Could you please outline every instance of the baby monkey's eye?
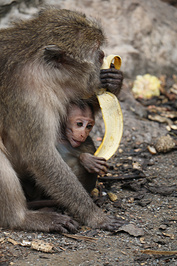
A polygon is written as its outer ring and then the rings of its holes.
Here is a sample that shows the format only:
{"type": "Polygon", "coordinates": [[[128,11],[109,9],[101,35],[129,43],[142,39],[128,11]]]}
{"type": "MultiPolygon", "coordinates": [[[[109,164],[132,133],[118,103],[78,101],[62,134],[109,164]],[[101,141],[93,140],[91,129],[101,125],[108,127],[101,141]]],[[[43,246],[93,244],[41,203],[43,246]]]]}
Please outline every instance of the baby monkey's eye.
{"type": "Polygon", "coordinates": [[[77,122],[77,126],[80,127],[84,126],[83,125],[83,123],[81,122],[77,122]]]}
{"type": "Polygon", "coordinates": [[[87,125],[87,129],[89,129],[89,130],[93,128],[93,125],[87,125]]]}

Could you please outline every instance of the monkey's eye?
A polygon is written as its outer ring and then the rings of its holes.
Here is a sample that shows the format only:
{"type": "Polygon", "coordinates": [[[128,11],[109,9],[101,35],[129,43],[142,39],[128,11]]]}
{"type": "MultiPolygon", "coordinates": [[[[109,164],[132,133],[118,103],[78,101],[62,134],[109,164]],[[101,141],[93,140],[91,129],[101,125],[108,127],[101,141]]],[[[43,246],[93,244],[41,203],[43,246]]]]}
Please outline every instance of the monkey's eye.
{"type": "Polygon", "coordinates": [[[86,128],[90,130],[93,128],[93,125],[87,125],[87,127],[86,128]]]}
{"type": "Polygon", "coordinates": [[[77,126],[80,127],[84,126],[83,125],[83,123],[81,122],[77,122],[77,126]]]}

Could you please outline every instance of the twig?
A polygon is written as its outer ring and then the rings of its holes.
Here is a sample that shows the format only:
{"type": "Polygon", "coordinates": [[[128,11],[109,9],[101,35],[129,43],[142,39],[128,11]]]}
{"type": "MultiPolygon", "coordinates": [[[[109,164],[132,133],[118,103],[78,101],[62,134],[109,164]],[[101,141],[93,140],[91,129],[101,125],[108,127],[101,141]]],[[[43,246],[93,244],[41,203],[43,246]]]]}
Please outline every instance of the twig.
{"type": "Polygon", "coordinates": [[[141,250],[141,253],[145,254],[160,255],[176,255],[177,254],[177,250],[173,251],[165,251],[151,250],[141,250]]]}
{"type": "Polygon", "coordinates": [[[98,239],[91,237],[90,237],[79,235],[75,235],[63,233],[63,235],[69,238],[75,239],[78,240],[83,240],[87,241],[94,242],[98,239]]]}

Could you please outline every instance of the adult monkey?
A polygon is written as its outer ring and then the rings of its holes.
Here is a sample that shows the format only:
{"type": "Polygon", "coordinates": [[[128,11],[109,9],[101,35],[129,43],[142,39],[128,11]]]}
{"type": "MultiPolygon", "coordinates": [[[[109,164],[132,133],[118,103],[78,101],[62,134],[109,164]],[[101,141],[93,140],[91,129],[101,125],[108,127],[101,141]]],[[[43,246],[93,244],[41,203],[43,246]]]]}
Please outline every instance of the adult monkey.
{"type": "Polygon", "coordinates": [[[78,225],[73,219],[67,216],[53,212],[45,212],[28,210],[26,206],[26,200],[21,185],[20,180],[26,172],[34,174],[36,181],[52,199],[56,200],[59,206],[63,206],[78,221],[94,228],[100,228],[112,230],[119,226],[119,221],[115,218],[106,216],[93,202],[70,168],[64,162],[55,147],[57,138],[60,133],[60,125],[65,118],[68,102],[83,98],[89,98],[100,88],[99,74],[104,54],[100,48],[105,38],[98,23],[76,12],[51,8],[42,11],[33,19],[15,24],[14,26],[0,31],[0,138],[0,226],[25,230],[56,231],[60,232],[75,231],[78,225]]]}

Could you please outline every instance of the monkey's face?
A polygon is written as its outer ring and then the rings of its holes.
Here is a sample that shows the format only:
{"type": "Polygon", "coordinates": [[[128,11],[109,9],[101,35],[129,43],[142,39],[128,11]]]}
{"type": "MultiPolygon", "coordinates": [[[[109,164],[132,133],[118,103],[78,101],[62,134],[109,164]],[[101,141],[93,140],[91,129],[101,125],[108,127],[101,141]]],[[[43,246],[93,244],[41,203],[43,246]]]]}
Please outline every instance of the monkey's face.
{"type": "Polygon", "coordinates": [[[66,137],[70,143],[72,147],[74,147],[75,148],[80,146],[87,138],[95,123],[95,122],[92,111],[91,110],[87,105],[84,110],[82,110],[78,107],[76,105],[72,105],[72,109],[71,107],[69,112],[66,125],[66,129],[65,134],[66,132],[66,137]]]}

